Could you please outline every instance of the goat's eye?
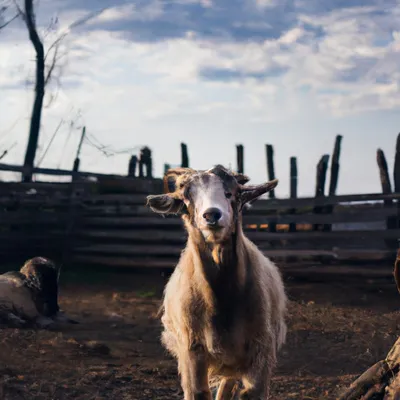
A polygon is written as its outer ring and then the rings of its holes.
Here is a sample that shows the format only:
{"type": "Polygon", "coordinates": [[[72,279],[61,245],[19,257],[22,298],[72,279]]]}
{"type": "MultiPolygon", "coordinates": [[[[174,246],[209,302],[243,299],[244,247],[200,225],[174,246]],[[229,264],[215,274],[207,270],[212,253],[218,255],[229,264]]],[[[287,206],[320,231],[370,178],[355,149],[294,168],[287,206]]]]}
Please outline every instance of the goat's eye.
{"type": "Polygon", "coordinates": [[[228,192],[226,192],[225,195],[227,199],[230,199],[232,197],[232,193],[228,192]]]}

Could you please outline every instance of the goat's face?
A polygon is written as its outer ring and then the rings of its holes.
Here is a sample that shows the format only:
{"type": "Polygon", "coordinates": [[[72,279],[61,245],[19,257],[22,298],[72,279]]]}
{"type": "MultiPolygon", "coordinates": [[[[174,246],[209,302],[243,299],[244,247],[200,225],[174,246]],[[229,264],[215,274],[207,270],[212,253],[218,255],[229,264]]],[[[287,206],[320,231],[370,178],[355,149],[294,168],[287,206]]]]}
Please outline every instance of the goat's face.
{"type": "Polygon", "coordinates": [[[154,212],[168,214],[183,214],[185,219],[195,228],[201,231],[206,241],[217,243],[224,241],[229,235],[235,231],[237,220],[244,204],[255,199],[259,196],[274,188],[278,184],[276,180],[263,185],[247,187],[243,185],[248,182],[249,178],[241,174],[236,174],[219,165],[207,171],[197,171],[187,168],[170,169],[166,174],[164,180],[166,192],[173,191],[164,195],[148,196],[148,204],[154,212]]]}

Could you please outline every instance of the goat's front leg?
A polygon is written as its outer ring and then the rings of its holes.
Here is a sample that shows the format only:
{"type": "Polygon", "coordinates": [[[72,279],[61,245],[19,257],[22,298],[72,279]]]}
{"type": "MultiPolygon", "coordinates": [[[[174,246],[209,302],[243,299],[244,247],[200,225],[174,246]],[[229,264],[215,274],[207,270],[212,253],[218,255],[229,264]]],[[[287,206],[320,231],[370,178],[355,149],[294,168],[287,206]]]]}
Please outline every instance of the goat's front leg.
{"type": "Polygon", "coordinates": [[[216,398],[216,400],[233,400],[237,399],[236,393],[237,393],[239,384],[233,379],[228,379],[226,378],[221,380],[218,390],[216,398]]]}
{"type": "Polygon", "coordinates": [[[208,367],[207,356],[204,347],[201,345],[192,345],[188,351],[180,355],[179,364],[179,368],[181,376],[181,382],[185,400],[212,400],[212,397],[208,382],[208,367]]]}

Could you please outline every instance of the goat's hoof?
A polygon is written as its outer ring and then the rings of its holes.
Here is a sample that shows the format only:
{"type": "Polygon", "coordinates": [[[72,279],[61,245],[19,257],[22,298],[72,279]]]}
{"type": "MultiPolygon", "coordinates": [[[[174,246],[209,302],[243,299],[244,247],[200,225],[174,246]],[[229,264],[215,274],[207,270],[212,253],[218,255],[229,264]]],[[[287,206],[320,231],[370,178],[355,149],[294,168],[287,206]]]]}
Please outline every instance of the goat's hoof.
{"type": "Polygon", "coordinates": [[[208,390],[209,391],[204,391],[198,392],[194,394],[194,400],[212,400],[212,396],[210,391],[208,390]]]}

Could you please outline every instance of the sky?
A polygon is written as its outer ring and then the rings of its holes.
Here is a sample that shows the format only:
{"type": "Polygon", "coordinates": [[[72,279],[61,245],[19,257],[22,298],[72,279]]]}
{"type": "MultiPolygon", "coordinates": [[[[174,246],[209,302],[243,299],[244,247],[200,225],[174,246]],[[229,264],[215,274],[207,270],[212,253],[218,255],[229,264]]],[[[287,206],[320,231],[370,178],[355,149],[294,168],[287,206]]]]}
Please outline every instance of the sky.
{"type": "MultiPolygon", "coordinates": [[[[36,164],[42,167],[71,169],[83,125],[88,133],[81,152],[81,170],[106,173],[126,174],[130,155],[146,144],[153,150],[154,176],[162,176],[164,164],[180,165],[180,142],[188,144],[191,167],[205,170],[218,163],[236,168],[236,144],[244,144],[245,172],[255,184],[267,180],[265,144],[274,145],[276,177],[281,181],[276,190],[277,197],[287,197],[289,192],[289,158],[296,155],[298,161],[298,196],[313,196],[315,189],[316,165],[323,154],[332,154],[336,134],[343,134],[338,194],[375,193],[381,190],[376,159],[377,148],[384,150],[392,178],[396,138],[400,128],[400,0],[141,0],[41,0],[36,3],[37,21],[50,61],[54,42],[62,34],[58,64],[47,90],[36,164]],[[45,151],[56,129],[56,134],[49,150],[45,151]],[[97,148],[106,146],[106,154],[97,148]]],[[[16,20],[0,31],[0,151],[11,148],[1,162],[22,165],[27,142],[34,87],[35,55],[22,20],[16,20]]],[[[5,17],[12,16],[12,6],[5,17]]]]}

